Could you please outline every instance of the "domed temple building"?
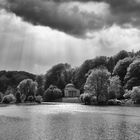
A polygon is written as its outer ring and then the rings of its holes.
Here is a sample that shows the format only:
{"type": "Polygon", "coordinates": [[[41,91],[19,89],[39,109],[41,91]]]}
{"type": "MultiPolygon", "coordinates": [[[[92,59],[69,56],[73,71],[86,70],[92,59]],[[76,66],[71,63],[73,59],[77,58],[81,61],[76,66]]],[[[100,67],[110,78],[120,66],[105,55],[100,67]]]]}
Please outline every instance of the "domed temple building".
{"type": "Polygon", "coordinates": [[[73,84],[69,83],[71,84],[67,84],[65,87],[64,92],[64,96],[67,97],[79,97],[80,95],[80,90],[76,89],[73,84]]]}

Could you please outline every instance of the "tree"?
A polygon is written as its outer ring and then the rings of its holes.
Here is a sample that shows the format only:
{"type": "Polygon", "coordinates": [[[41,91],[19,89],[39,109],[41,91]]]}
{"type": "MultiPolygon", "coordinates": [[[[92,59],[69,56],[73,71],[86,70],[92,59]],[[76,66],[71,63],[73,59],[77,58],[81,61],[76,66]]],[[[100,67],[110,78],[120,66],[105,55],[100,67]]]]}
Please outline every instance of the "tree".
{"type": "Polygon", "coordinates": [[[2,92],[0,92],[0,103],[2,101],[3,97],[4,96],[2,92]]]}
{"type": "Polygon", "coordinates": [[[116,65],[118,61],[123,59],[127,57],[129,57],[129,53],[127,51],[123,50],[122,50],[116,54],[113,58],[115,62],[116,65]]]}
{"type": "Polygon", "coordinates": [[[136,56],[140,57],[138,56],[140,56],[140,50],[136,52],[135,55],[136,56]]]}
{"type": "Polygon", "coordinates": [[[133,77],[128,80],[127,81],[124,87],[125,89],[132,90],[133,87],[135,86],[139,86],[140,84],[140,79],[136,77],[133,77]]]}
{"type": "Polygon", "coordinates": [[[82,92],[84,91],[84,87],[89,71],[90,71],[95,68],[97,68],[101,66],[107,67],[107,57],[105,56],[99,56],[101,57],[97,57],[95,58],[90,60],[86,60],[78,69],[76,73],[74,83],[76,87],[80,89],[81,93],[82,92]]]}
{"type": "Polygon", "coordinates": [[[59,63],[61,64],[58,64],[54,66],[46,73],[45,78],[45,89],[46,89],[51,85],[56,85],[58,88],[63,89],[64,89],[65,85],[65,78],[62,76],[64,76],[64,72],[67,70],[71,69],[71,66],[68,64],[67,63],[65,64],[59,63]]]}
{"type": "Polygon", "coordinates": [[[42,96],[39,95],[35,97],[35,102],[39,103],[40,105],[43,99],[42,96]]]}
{"type": "Polygon", "coordinates": [[[113,75],[117,75],[121,78],[120,79],[123,86],[124,81],[124,78],[127,72],[127,69],[132,62],[133,62],[133,58],[128,57],[126,58],[125,58],[121,60],[119,60],[114,68],[113,73],[113,75]]]}
{"type": "Polygon", "coordinates": [[[15,103],[16,99],[14,95],[12,94],[8,94],[10,95],[5,95],[2,100],[2,103],[8,104],[11,103],[15,103]]]}
{"type": "Polygon", "coordinates": [[[125,99],[130,99],[131,98],[131,94],[132,94],[131,90],[127,90],[126,88],[125,93],[123,96],[125,99]]]}
{"type": "Polygon", "coordinates": [[[107,66],[108,70],[111,74],[112,75],[115,64],[114,58],[113,57],[109,57],[107,60],[107,66]]]}
{"type": "Polygon", "coordinates": [[[5,95],[13,94],[14,96],[15,93],[15,89],[13,87],[9,86],[8,85],[6,92],[5,90],[5,95]]]}
{"type": "Polygon", "coordinates": [[[44,96],[43,97],[44,101],[52,101],[57,99],[62,98],[62,91],[55,86],[54,85],[50,85],[50,87],[44,92],[44,96]]]}
{"type": "Polygon", "coordinates": [[[21,95],[25,95],[26,97],[25,102],[27,100],[29,96],[31,96],[35,97],[37,89],[37,83],[30,79],[26,79],[22,81],[21,81],[18,86],[17,88],[18,90],[21,94],[21,95]]]}
{"type": "Polygon", "coordinates": [[[99,68],[97,69],[93,69],[93,71],[91,73],[88,77],[84,87],[85,88],[85,92],[93,94],[95,96],[96,96],[97,99],[97,103],[105,103],[107,101],[108,97],[108,92],[109,80],[110,74],[107,69],[103,68],[99,68]]]}
{"type": "Polygon", "coordinates": [[[131,99],[135,102],[133,103],[140,104],[140,87],[133,87],[132,91],[131,92],[131,99]]]}
{"type": "Polygon", "coordinates": [[[34,101],[34,98],[31,94],[29,97],[28,95],[27,101],[32,102],[34,101]]]}
{"type": "Polygon", "coordinates": [[[133,61],[134,62],[130,64],[127,70],[127,73],[124,80],[125,84],[125,88],[126,88],[131,90],[133,87],[134,86],[139,86],[140,84],[140,59],[135,59],[137,60],[133,61]]]}
{"type": "Polygon", "coordinates": [[[42,75],[37,75],[36,77],[36,81],[38,86],[37,87],[37,91],[36,95],[40,95],[43,96],[44,90],[44,76],[42,75]]]}
{"type": "Polygon", "coordinates": [[[67,69],[62,72],[61,77],[63,80],[65,85],[67,85],[69,83],[73,82],[73,80],[75,69],[71,68],[69,69],[67,69]]]}
{"type": "Polygon", "coordinates": [[[34,80],[35,79],[35,75],[27,72],[21,71],[0,71],[0,91],[2,91],[4,93],[7,89],[9,87],[13,87],[11,88],[15,89],[19,83],[20,82],[25,79],[30,79],[34,80]]]}
{"type": "Polygon", "coordinates": [[[118,76],[113,76],[115,77],[112,77],[109,79],[110,83],[109,90],[108,88],[109,92],[109,99],[120,98],[121,96],[121,90],[122,86],[121,88],[121,82],[118,76]]]}
{"type": "Polygon", "coordinates": [[[21,103],[21,93],[18,91],[17,91],[15,96],[16,98],[16,103],[21,103]]]}
{"type": "Polygon", "coordinates": [[[86,105],[92,104],[91,103],[91,101],[92,95],[88,93],[83,93],[85,94],[81,94],[80,97],[81,102],[85,104],[86,105]]]}
{"type": "Polygon", "coordinates": [[[0,78],[0,91],[2,91],[4,93],[6,90],[10,82],[10,79],[6,77],[7,76],[2,74],[0,78]]]}

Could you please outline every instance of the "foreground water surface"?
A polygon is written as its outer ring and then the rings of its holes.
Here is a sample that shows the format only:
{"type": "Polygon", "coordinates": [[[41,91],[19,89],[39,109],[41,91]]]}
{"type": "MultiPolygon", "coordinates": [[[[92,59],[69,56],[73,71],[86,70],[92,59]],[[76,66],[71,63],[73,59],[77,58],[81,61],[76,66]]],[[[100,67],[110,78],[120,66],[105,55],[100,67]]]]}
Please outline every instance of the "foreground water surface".
{"type": "Polygon", "coordinates": [[[140,107],[108,107],[86,106],[78,104],[62,103],[55,103],[51,105],[34,105],[30,106],[16,105],[12,105],[4,107],[0,107],[0,140],[140,140],[140,107]]]}

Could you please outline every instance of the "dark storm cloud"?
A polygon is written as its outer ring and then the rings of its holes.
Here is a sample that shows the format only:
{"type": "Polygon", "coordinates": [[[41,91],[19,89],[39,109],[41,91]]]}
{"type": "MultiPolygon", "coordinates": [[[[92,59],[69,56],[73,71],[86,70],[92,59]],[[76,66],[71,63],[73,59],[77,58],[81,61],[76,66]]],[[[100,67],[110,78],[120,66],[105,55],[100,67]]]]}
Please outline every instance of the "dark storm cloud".
{"type": "MultiPolygon", "coordinates": [[[[1,5],[5,7],[10,11],[21,17],[25,20],[37,25],[37,24],[51,27],[52,28],[71,34],[80,36],[85,34],[88,30],[89,31],[100,29],[107,26],[110,26],[115,23],[116,24],[122,25],[126,24],[130,24],[138,27],[140,23],[140,0],[4,0],[0,0],[1,5]],[[80,3],[88,4],[86,3],[88,2],[96,2],[96,4],[102,3],[107,4],[103,6],[108,6],[108,11],[109,9],[110,13],[107,18],[100,15],[95,14],[95,12],[80,11],[80,3]],[[79,2],[79,6],[74,6],[70,8],[69,7],[72,3],[73,2],[79,2]],[[7,1],[6,5],[5,1],[7,1]]],[[[107,11],[101,11],[104,13],[107,11]]]]}
{"type": "Polygon", "coordinates": [[[83,35],[87,30],[101,28],[103,20],[93,13],[92,14],[84,12],[80,12],[78,7],[77,6],[70,8],[68,8],[69,4],[60,2],[57,1],[57,2],[45,0],[24,0],[26,1],[20,0],[7,0],[8,4],[7,2],[6,8],[11,11],[17,15],[22,17],[23,19],[32,23],[36,25],[40,25],[39,24],[63,31],[70,34],[79,35],[83,35]]]}
{"type": "Polygon", "coordinates": [[[111,9],[112,15],[115,17],[111,17],[113,18],[109,20],[112,22],[114,22],[121,25],[126,24],[131,24],[135,26],[139,26],[140,22],[140,16],[139,18],[140,12],[140,0],[105,0],[105,2],[107,2],[111,5],[111,9]]]}

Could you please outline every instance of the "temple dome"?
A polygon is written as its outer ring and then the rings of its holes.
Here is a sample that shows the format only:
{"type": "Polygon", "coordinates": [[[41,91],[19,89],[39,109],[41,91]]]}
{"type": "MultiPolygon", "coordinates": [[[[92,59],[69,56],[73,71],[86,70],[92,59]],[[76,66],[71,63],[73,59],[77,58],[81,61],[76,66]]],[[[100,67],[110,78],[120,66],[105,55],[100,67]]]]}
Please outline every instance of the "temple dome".
{"type": "Polygon", "coordinates": [[[71,83],[70,83],[66,85],[65,88],[74,88],[74,85],[71,83]]]}

